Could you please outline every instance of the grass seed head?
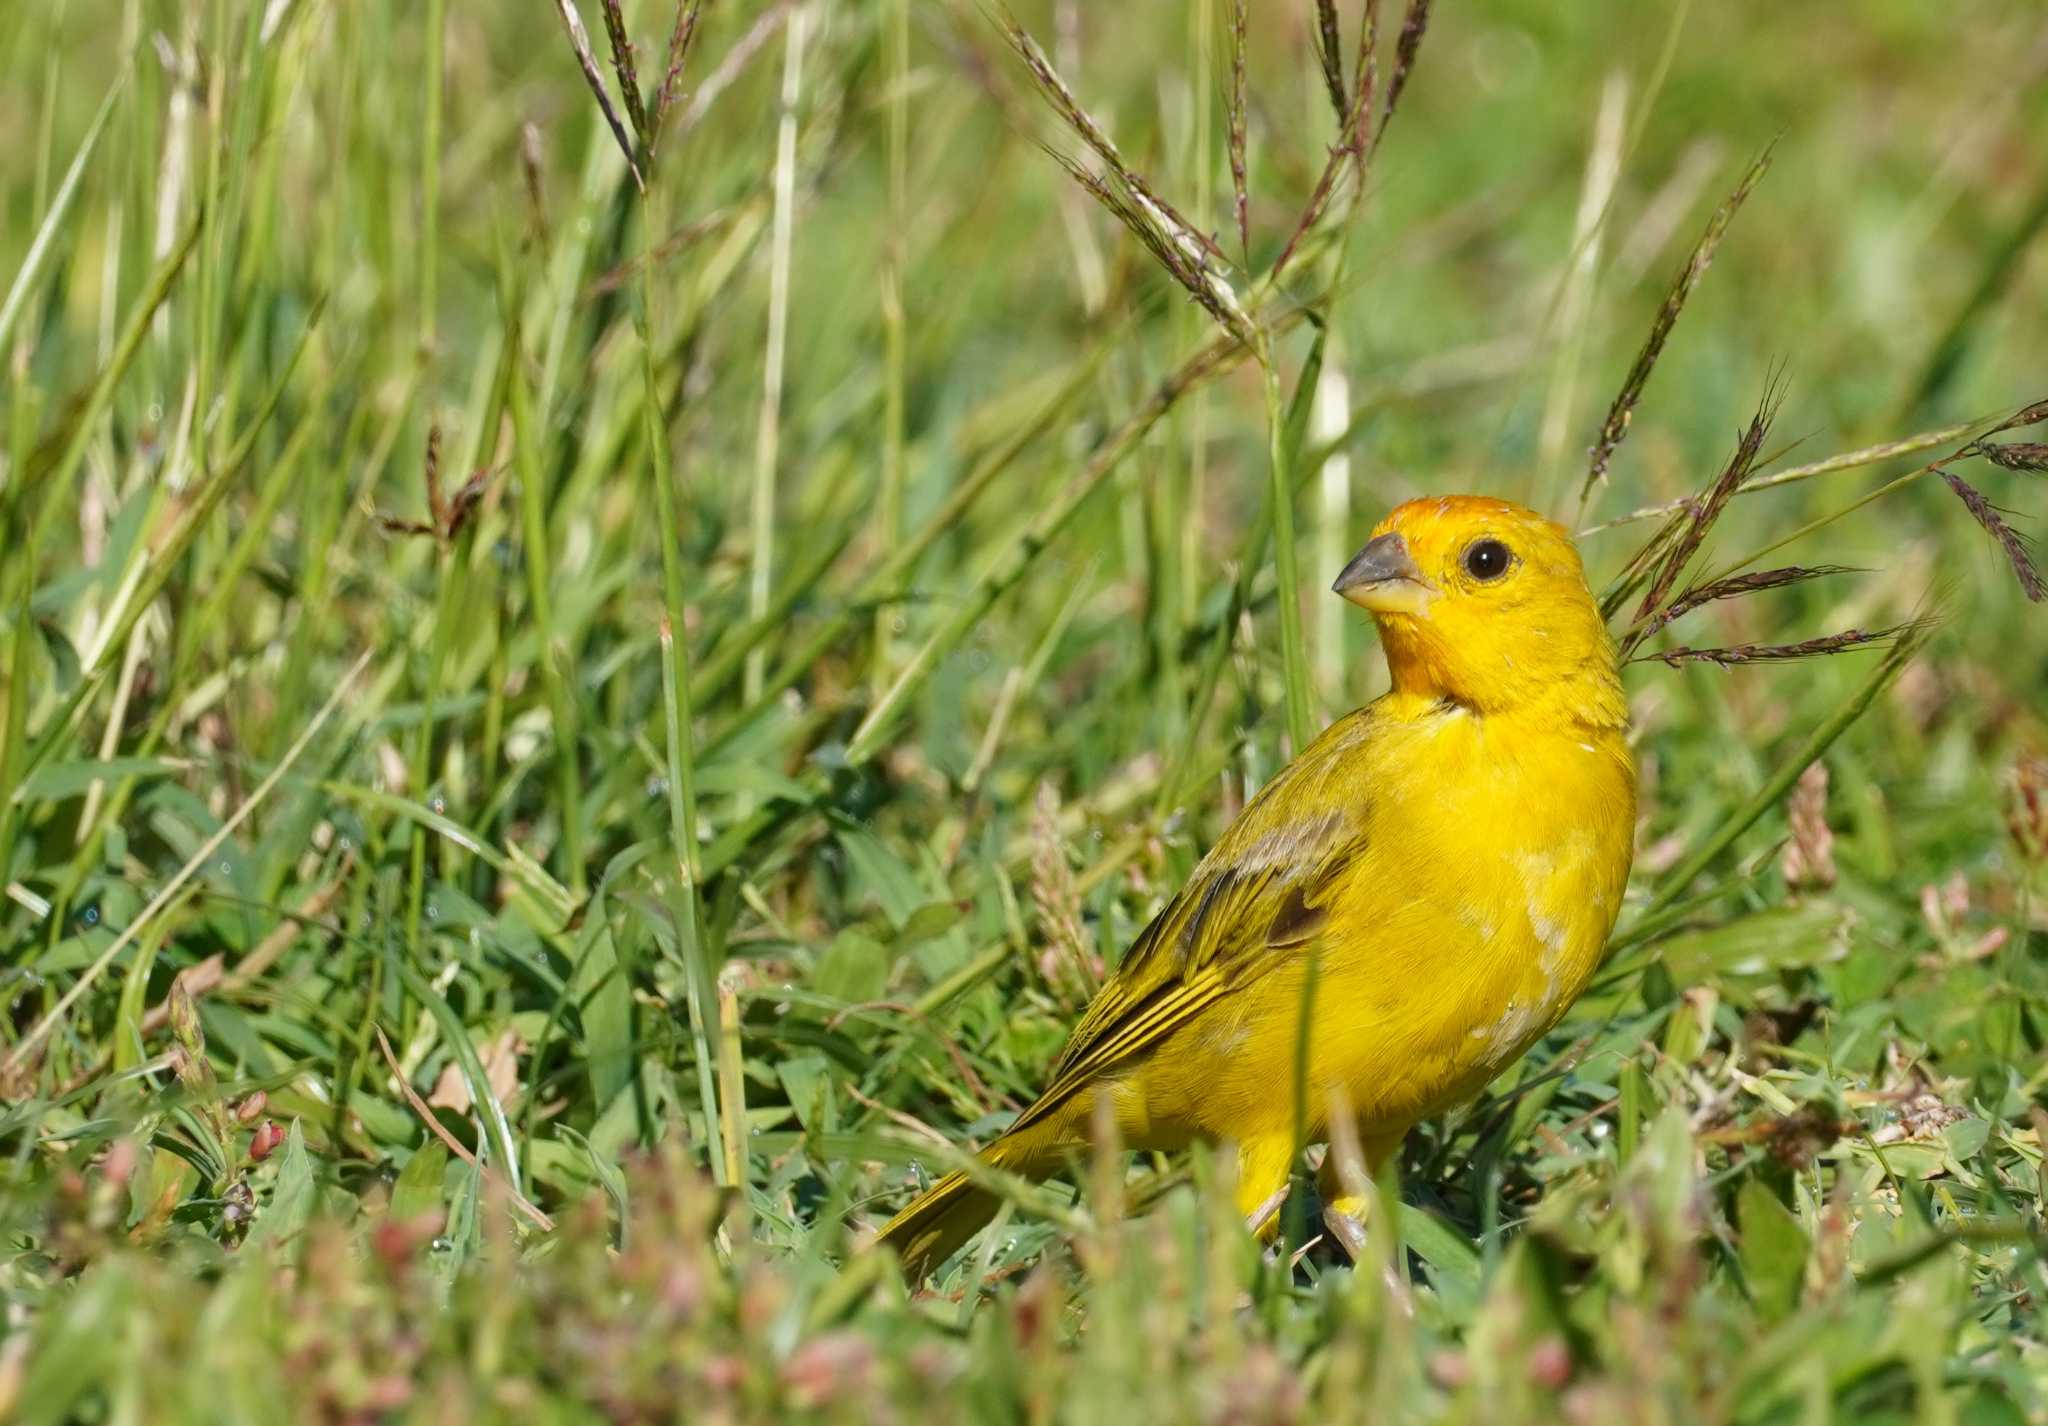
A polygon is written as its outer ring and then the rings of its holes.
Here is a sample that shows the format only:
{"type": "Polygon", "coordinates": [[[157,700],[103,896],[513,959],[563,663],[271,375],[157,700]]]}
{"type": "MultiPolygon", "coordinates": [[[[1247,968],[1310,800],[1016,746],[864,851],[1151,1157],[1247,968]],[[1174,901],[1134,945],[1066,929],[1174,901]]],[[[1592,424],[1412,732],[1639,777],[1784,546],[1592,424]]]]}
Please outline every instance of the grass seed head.
{"type": "Polygon", "coordinates": [[[1890,643],[1921,627],[1919,623],[1909,623],[1873,631],[1852,628],[1839,633],[1783,644],[1747,644],[1713,647],[1679,647],[1636,657],[1635,662],[1659,661],[1673,668],[1689,663],[1707,662],[1725,668],[1756,662],[1788,661],[1836,654],[1861,647],[1890,643]]]}
{"type": "Polygon", "coordinates": [[[1944,467],[1937,467],[1937,472],[1982,527],[1994,537],[2005,555],[2024,594],[2029,601],[2040,602],[2048,598],[2048,588],[2034,564],[2027,541],[2005,521],[2001,513],[1983,493],[1944,467]]]}
{"type": "Polygon", "coordinates": [[[2048,443],[2028,442],[1979,442],[1975,448],[1975,453],[1991,463],[2004,469],[2031,473],[2048,472],[2048,443]]]}
{"type": "Polygon", "coordinates": [[[1771,165],[1772,146],[1767,146],[1752,162],[1741,180],[1713,215],[1665,297],[1646,339],[1613,402],[1598,438],[1589,452],[1588,472],[1580,496],[1582,508],[1595,486],[1605,480],[1612,456],[1628,434],[1633,414],[1670,335],[1691,296],[1706,273],[1730,224],[1771,165]]]}
{"type": "Polygon", "coordinates": [[[1827,821],[1828,770],[1825,763],[1817,760],[1802,773],[1786,805],[1790,835],[1780,858],[1780,868],[1788,887],[1795,891],[1824,890],[1833,886],[1838,877],[1833,855],[1834,837],[1827,821]]]}
{"type": "Polygon", "coordinates": [[[2048,858],[2048,757],[2029,752],[2018,757],[2010,774],[2006,818],[2007,829],[2016,848],[2025,860],[2037,864],[2048,858]]]}

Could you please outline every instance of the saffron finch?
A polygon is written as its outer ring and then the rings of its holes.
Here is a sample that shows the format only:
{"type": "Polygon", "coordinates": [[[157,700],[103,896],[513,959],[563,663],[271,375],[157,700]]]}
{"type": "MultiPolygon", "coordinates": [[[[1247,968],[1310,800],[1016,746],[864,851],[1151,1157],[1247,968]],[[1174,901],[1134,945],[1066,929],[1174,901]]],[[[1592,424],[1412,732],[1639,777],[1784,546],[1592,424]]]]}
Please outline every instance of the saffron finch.
{"type": "MultiPolygon", "coordinates": [[[[1134,944],[1076,1025],[1042,1093],[980,1157],[994,1168],[1038,1178],[1057,1171],[1089,1142],[1101,1114],[1130,1148],[1172,1149],[1197,1139],[1235,1145],[1237,1206],[1250,1220],[1272,1220],[1302,1144],[1328,1137],[1333,1104],[1351,1116],[1368,1167],[1394,1151],[1415,1123],[1474,1094],[1551,1027],[1586,985],[1619,912],[1632,854],[1636,779],[1614,649],[1567,531],[1536,513],[1505,501],[1467,496],[1416,499],[1392,510],[1332,588],[1375,618],[1392,680],[1390,692],[1333,723],[1258,793],[1134,944]],[[1305,1055],[1307,1103],[1297,1106],[1297,1055],[1305,1055]]],[[[955,1171],[910,1204],[882,1230],[914,1283],[941,1265],[992,1216],[998,1198],[955,1171]]],[[[1365,1205],[1344,1195],[1325,1160],[1325,1216],[1356,1226],[1365,1205]]]]}

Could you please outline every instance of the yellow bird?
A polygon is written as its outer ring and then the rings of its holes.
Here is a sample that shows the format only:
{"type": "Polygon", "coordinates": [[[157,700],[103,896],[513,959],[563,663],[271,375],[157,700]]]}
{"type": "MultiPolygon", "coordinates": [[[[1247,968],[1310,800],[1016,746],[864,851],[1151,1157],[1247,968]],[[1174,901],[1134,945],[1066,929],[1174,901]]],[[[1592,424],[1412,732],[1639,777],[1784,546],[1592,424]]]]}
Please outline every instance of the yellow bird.
{"type": "MultiPolygon", "coordinates": [[[[1636,779],[1614,650],[1567,531],[1532,511],[1501,500],[1466,496],[1418,499],[1395,508],[1337,579],[1333,591],[1374,615],[1392,679],[1389,693],[1334,723],[1258,793],[1133,946],[1072,1033],[1043,1092],[981,1156],[994,1167],[1039,1178],[1056,1171],[1088,1142],[1103,1100],[1125,1145],[1168,1150],[1198,1139],[1235,1145],[1238,1207],[1251,1221],[1272,1220],[1299,1148],[1295,1064],[1306,1035],[1307,1140],[1326,1138],[1332,1102],[1350,1107],[1369,1166],[1394,1151],[1413,1124],[1475,1093],[1555,1023],[1585,986],[1618,915],[1631,861],[1636,779]]],[[[943,1178],[883,1228],[913,1282],[937,1268],[992,1216],[998,1200],[957,1171],[943,1178]]],[[[1325,1168],[1324,1201],[1354,1225],[1364,1205],[1343,1197],[1325,1168]]]]}

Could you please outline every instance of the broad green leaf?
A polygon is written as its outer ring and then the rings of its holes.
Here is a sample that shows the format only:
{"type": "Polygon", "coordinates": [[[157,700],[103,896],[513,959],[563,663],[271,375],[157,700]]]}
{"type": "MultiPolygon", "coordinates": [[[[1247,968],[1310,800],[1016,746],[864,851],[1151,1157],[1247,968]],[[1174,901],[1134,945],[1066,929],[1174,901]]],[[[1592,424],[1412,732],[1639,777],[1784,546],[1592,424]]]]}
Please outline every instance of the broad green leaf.
{"type": "Polygon", "coordinates": [[[115,1072],[132,1069],[145,1060],[142,1025],[146,1009],[150,974],[157,954],[168,931],[168,923],[161,919],[142,938],[124,976],[114,1024],[112,1050],[115,1072]]]}
{"type": "Polygon", "coordinates": [[[1403,1205],[1399,1208],[1401,1242],[1430,1265],[1440,1293],[1445,1295],[1454,1312],[1463,1313],[1478,1299],[1482,1268],[1480,1256],[1466,1236],[1430,1210],[1419,1206],[1403,1205]]]}
{"type": "Polygon", "coordinates": [[[836,1127],[832,1121],[832,1078],[827,1060],[820,1054],[805,1054],[777,1062],[776,1072],[785,1094],[804,1129],[811,1134],[829,1132],[836,1127]]]}
{"type": "Polygon", "coordinates": [[[609,1103],[632,1078],[634,1057],[632,987],[618,958],[615,939],[609,927],[600,924],[591,928],[596,934],[590,938],[570,983],[584,1028],[587,1065],[596,1102],[609,1103]]]}
{"type": "Polygon", "coordinates": [[[850,928],[836,936],[820,958],[811,985],[819,993],[850,1004],[869,1002],[880,997],[886,985],[889,953],[882,944],[862,931],[850,928]]]}
{"type": "Polygon", "coordinates": [[[1949,1157],[1945,1143],[1939,1140],[1925,1142],[1894,1143],[1883,1146],[1883,1161],[1893,1173],[1904,1179],[1921,1180],[1931,1179],[1946,1171],[1949,1157]]]}
{"type": "Polygon", "coordinates": [[[430,1137],[426,1143],[416,1150],[401,1171],[392,1189],[389,1212],[394,1221],[405,1222],[430,1216],[441,1217],[445,1212],[444,1180],[450,1156],[446,1147],[436,1138],[430,1137]]]}
{"type": "Polygon", "coordinates": [[[1799,906],[1767,909],[1711,928],[1672,937],[1659,946],[1659,958],[1680,987],[1720,978],[1770,975],[1783,968],[1816,963],[1840,954],[1847,917],[1841,908],[1822,901],[1799,906]]]}
{"type": "Polygon", "coordinates": [[[36,770],[14,793],[17,802],[60,801],[84,795],[95,781],[112,781],[130,778],[147,779],[178,775],[187,769],[187,764],[178,760],[161,758],[128,757],[103,760],[79,760],[53,763],[36,770]]]}
{"type": "Polygon", "coordinates": [[[1943,1138],[1947,1148],[1951,1170],[1957,1172],[1969,1172],[1964,1166],[1980,1152],[1989,1136],[1990,1126],[1986,1120],[1973,1116],[1953,1122],[1943,1130],[1943,1138]]]}
{"type": "Polygon", "coordinates": [[[556,1132],[580,1150],[583,1164],[592,1179],[603,1188],[621,1225],[627,1220],[629,1206],[629,1191],[626,1179],[613,1155],[602,1152],[585,1137],[569,1126],[563,1125],[556,1132]]]}
{"type": "Polygon", "coordinates": [[[310,1217],[315,1199],[315,1183],[312,1162],[308,1154],[299,1122],[295,1118],[287,1135],[270,1199],[256,1218],[248,1236],[251,1245],[283,1243],[301,1233],[310,1217]]]}
{"type": "Polygon", "coordinates": [[[944,935],[958,925],[964,916],[958,904],[948,901],[926,903],[914,911],[904,923],[897,938],[898,949],[909,949],[944,935]]]}
{"type": "Polygon", "coordinates": [[[912,870],[872,833],[864,828],[842,821],[837,826],[837,839],[851,866],[857,883],[878,900],[893,927],[901,927],[927,898],[912,870]]]}
{"type": "Polygon", "coordinates": [[[1809,1247],[1808,1237],[1799,1219],[1782,1204],[1775,1193],[1757,1177],[1746,1177],[1737,1195],[1737,1213],[1740,1236],[1740,1259],[1753,1303],[1766,1322],[1777,1322],[1794,1311],[1799,1299],[1809,1247]]]}

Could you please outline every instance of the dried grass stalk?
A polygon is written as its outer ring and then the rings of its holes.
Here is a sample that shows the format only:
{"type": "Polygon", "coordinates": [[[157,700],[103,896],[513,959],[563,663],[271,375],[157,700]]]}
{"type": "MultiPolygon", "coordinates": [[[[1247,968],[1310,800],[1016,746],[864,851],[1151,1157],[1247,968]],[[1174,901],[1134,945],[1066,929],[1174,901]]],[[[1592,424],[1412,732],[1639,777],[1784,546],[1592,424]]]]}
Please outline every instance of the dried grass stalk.
{"type": "Polygon", "coordinates": [[[737,80],[740,74],[788,19],[793,8],[793,0],[776,0],[758,13],[749,29],[734,43],[692,95],[678,120],[679,131],[686,132],[702,119],[714,101],[737,80]]]}
{"type": "Polygon", "coordinates": [[[1754,467],[1775,414],[1777,399],[1774,391],[1769,393],[1739,440],[1734,456],[1701,500],[1671,523],[1675,532],[1668,552],[1657,566],[1636,618],[1640,621],[1652,617],[1660,607],[1732,497],[1754,467]]]}
{"type": "Polygon", "coordinates": [[[2048,443],[2016,442],[2005,443],[1979,442],[1973,450],[1974,454],[2003,469],[2024,472],[2048,472],[2048,443]]]}
{"type": "MultiPolygon", "coordinates": [[[[1328,206],[1337,184],[1354,157],[1352,146],[1348,140],[1332,149],[1316,184],[1273,268],[1275,274],[1285,272],[1300,243],[1319,223],[1328,206]]],[[[1359,171],[1362,175],[1363,156],[1358,156],[1359,171]]]]}
{"type": "MultiPolygon", "coordinates": [[[[1971,422],[1938,428],[1844,452],[1752,478],[1736,491],[1737,495],[1748,494],[1825,475],[1866,466],[1927,450],[1965,435],[1982,423],[1971,422]]],[[[1581,527],[1580,536],[1670,514],[1687,508],[1688,498],[1644,506],[1614,518],[1581,527]]]]}
{"type": "Polygon", "coordinates": [[[1707,603],[1787,586],[1823,576],[1855,572],[1851,567],[1834,565],[1784,567],[1734,575],[1687,589],[1651,617],[1638,634],[1633,635],[1627,646],[1631,649],[1678,618],[1707,603]]]}
{"type": "Polygon", "coordinates": [[[438,424],[429,428],[423,460],[424,485],[430,520],[425,522],[408,520],[379,513],[375,515],[376,523],[387,533],[401,535],[422,535],[432,537],[444,546],[450,545],[466,526],[488,487],[492,474],[488,468],[476,470],[450,498],[444,495],[440,473],[441,431],[438,424]]]}
{"type": "Polygon", "coordinates": [[[1348,129],[1351,110],[1342,63],[1340,26],[1334,0],[1316,0],[1317,26],[1313,34],[1313,42],[1333,111],[1340,132],[1348,129]]]}
{"type": "Polygon", "coordinates": [[[1352,112],[1348,128],[1359,163],[1359,180],[1362,186],[1365,168],[1372,147],[1375,105],[1378,86],[1378,58],[1379,0],[1366,0],[1363,11],[1355,69],[1355,83],[1352,112]]]}
{"type": "Polygon", "coordinates": [[[2048,597],[2048,588],[2034,564],[2026,540],[2003,519],[2001,513],[1984,494],[1944,467],[1936,466],[1936,471],[1982,527],[1988,531],[2001,546],[2026,597],[2033,602],[2041,602],[2048,597]]]}
{"type": "Polygon", "coordinates": [[[585,294],[586,298],[594,298],[619,289],[637,279],[641,270],[648,262],[665,263],[708,237],[719,235],[731,226],[739,210],[733,206],[718,209],[675,230],[653,247],[646,255],[629,259],[601,276],[590,284],[585,294]]]}
{"type": "Polygon", "coordinates": [[[1227,106],[1229,163],[1232,177],[1234,211],[1244,264],[1249,269],[1247,142],[1247,0],[1234,0],[1232,16],[1232,71],[1230,92],[1227,106]]]}
{"type": "Polygon", "coordinates": [[[643,145],[649,141],[648,118],[640,90],[633,45],[627,31],[619,0],[600,0],[609,46],[625,109],[634,131],[643,145]]]}
{"type": "Polygon", "coordinates": [[[1283,274],[1305,238],[1314,230],[1328,210],[1338,184],[1349,167],[1354,181],[1353,204],[1362,195],[1369,164],[1414,64],[1416,53],[1427,30],[1430,0],[1411,0],[1397,44],[1396,64],[1387,95],[1387,109],[1373,129],[1372,108],[1376,87],[1377,3],[1368,3],[1362,24],[1356,96],[1348,120],[1340,119],[1338,143],[1332,147],[1315,187],[1271,272],[1276,276],[1283,274]]]}
{"type": "Polygon", "coordinates": [[[675,19],[668,44],[667,59],[663,80],[658,93],[651,129],[646,138],[650,162],[667,116],[680,95],[681,76],[698,32],[703,0],[678,0],[675,19]]]}
{"type": "Polygon", "coordinates": [[[1661,662],[1673,667],[1689,663],[1707,662],[1724,668],[1752,662],[1793,660],[1834,654],[1859,647],[1890,642],[1922,626],[1914,621],[1880,630],[1872,631],[1852,629],[1795,643],[1768,645],[1749,644],[1707,648],[1679,647],[1637,657],[1631,662],[1661,662]]]}
{"type": "Polygon", "coordinates": [[[440,457],[442,437],[441,427],[437,423],[429,427],[423,460],[423,472],[426,495],[430,512],[437,525],[442,522],[446,510],[440,480],[440,457]]]}
{"type": "Polygon", "coordinates": [[[1410,79],[1430,18],[1431,0],[1410,0],[1396,44],[1395,61],[1389,79],[1385,108],[1373,141],[1375,145],[1382,139],[1410,79]]]}
{"type": "Polygon", "coordinates": [[[2048,422],[2048,400],[2041,400],[2028,405],[1992,429],[1987,435],[1995,435],[2008,431],[2048,422]]]}
{"type": "Polygon", "coordinates": [[[1048,151],[1088,193],[1135,234],[1165,270],[1228,331],[1249,345],[1256,342],[1255,332],[1232,287],[1219,270],[1223,254],[1213,241],[1190,223],[1129,164],[1103,128],[1083,108],[1035,40],[1006,10],[997,16],[1003,34],[1032,77],[1040,93],[1062,121],[1103,166],[1099,174],[1073,158],[1048,147],[1048,151]]]}
{"type": "Polygon", "coordinates": [[[1046,150],[1084,190],[1131,231],[1154,258],[1218,323],[1250,345],[1254,340],[1248,319],[1236,302],[1234,293],[1169,234],[1135,195],[1090,170],[1071,157],[1047,145],[1046,150]]]}
{"type": "Polygon", "coordinates": [[[645,181],[636,159],[633,142],[606,90],[592,50],[587,32],[573,0],[557,0],[557,5],[578,63],[622,154],[637,189],[644,193],[645,181]]]}
{"type": "Polygon", "coordinates": [[[1734,190],[1717,209],[1666,296],[1647,337],[1609,411],[1600,434],[1589,453],[1589,469],[1579,497],[1582,508],[1595,485],[1604,480],[1613,453],[1626,437],[1633,413],[1668,338],[1685,305],[1706,272],[1730,223],[1770,166],[1774,145],[1768,146],[1755,158],[1734,190]]]}
{"type": "Polygon", "coordinates": [[[1177,243],[1221,259],[1222,253],[1215,243],[1168,204],[1126,160],[1103,128],[1082,106],[1033,37],[1006,10],[999,17],[1005,37],[1032,76],[1040,92],[1061,119],[1144,206],[1155,210],[1155,219],[1168,228],[1177,243]]]}

